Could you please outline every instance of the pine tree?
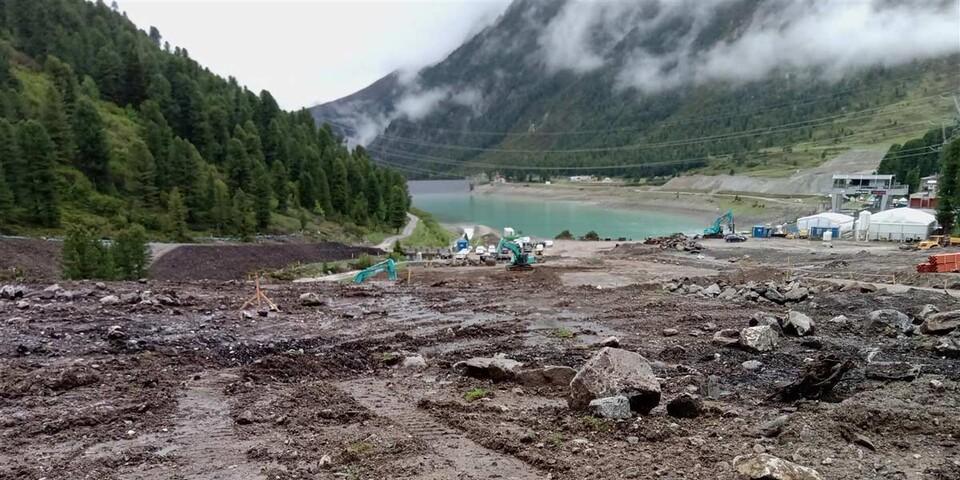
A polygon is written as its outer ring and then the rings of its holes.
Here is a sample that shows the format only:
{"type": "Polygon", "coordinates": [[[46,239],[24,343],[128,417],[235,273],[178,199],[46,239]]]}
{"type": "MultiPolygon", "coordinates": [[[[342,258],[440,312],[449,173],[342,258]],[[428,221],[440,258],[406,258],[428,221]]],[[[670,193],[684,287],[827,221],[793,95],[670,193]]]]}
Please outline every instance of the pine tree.
{"type": "Polygon", "coordinates": [[[106,188],[109,182],[109,151],[106,139],[103,121],[93,102],[88,99],[82,99],[78,102],[73,124],[73,132],[77,148],[77,165],[80,170],[85,173],[96,186],[102,190],[106,188]]]}
{"type": "Polygon", "coordinates": [[[272,198],[271,179],[262,163],[257,163],[254,169],[253,176],[253,190],[252,192],[256,223],[256,228],[260,231],[265,231],[269,225],[272,206],[272,198]]]}
{"type": "Polygon", "coordinates": [[[7,159],[1,156],[0,157],[0,226],[11,223],[13,215],[14,199],[13,193],[8,184],[4,163],[7,159]]]}
{"type": "Polygon", "coordinates": [[[175,240],[181,242],[189,240],[187,222],[188,212],[179,189],[175,188],[170,192],[167,204],[168,226],[168,231],[175,240]]]}
{"type": "Polygon", "coordinates": [[[235,191],[242,188],[249,188],[252,178],[252,163],[249,158],[242,142],[236,138],[231,138],[228,142],[226,148],[226,166],[228,182],[231,191],[235,191]]]}
{"type": "Polygon", "coordinates": [[[334,161],[332,175],[329,179],[329,186],[332,208],[336,212],[343,214],[349,214],[349,190],[347,169],[343,161],[339,158],[334,161]]]}
{"type": "Polygon", "coordinates": [[[18,127],[18,144],[20,151],[20,156],[24,170],[22,180],[24,184],[24,197],[22,204],[26,207],[30,220],[40,225],[48,227],[55,227],[59,225],[60,215],[54,166],[54,150],[53,145],[44,127],[39,123],[33,120],[28,120],[18,127]]]}
{"type": "Polygon", "coordinates": [[[142,207],[150,209],[158,206],[158,190],[156,180],[157,173],[155,160],[149,149],[145,143],[141,141],[136,141],[131,145],[128,157],[128,161],[133,173],[132,184],[130,189],[132,194],[136,197],[142,207]]]}
{"type": "Polygon", "coordinates": [[[64,238],[62,250],[62,266],[63,276],[68,279],[87,279],[94,278],[98,272],[98,264],[100,260],[99,241],[91,231],[83,227],[74,225],[69,227],[64,238]]]}
{"type": "Polygon", "coordinates": [[[324,171],[322,168],[317,168],[317,176],[314,182],[315,194],[316,201],[320,206],[325,214],[329,216],[334,214],[330,192],[329,183],[324,171]]]}
{"type": "Polygon", "coordinates": [[[127,280],[135,280],[145,276],[150,257],[147,241],[147,236],[145,228],[138,224],[133,224],[121,232],[117,237],[113,250],[114,262],[119,278],[127,280]]]}
{"type": "Polygon", "coordinates": [[[52,86],[47,89],[45,102],[42,109],[41,120],[55,146],[57,160],[65,164],[69,164],[73,160],[76,153],[74,143],[73,134],[63,99],[58,88],[52,86]]]}
{"type": "Polygon", "coordinates": [[[72,67],[51,54],[47,58],[44,64],[44,70],[51,78],[59,91],[68,112],[72,110],[72,108],[78,97],[79,86],[76,75],[72,67]]]}
{"type": "Polygon", "coordinates": [[[317,204],[315,183],[312,176],[308,171],[302,172],[298,181],[298,189],[300,205],[303,208],[313,212],[317,204]]]}
{"type": "Polygon", "coordinates": [[[358,225],[367,225],[369,220],[368,213],[368,208],[367,201],[362,192],[358,192],[351,203],[351,207],[350,218],[358,225]]]}
{"type": "Polygon", "coordinates": [[[256,228],[256,220],[253,205],[248,196],[244,193],[242,189],[238,189],[233,198],[233,205],[234,231],[240,237],[241,241],[247,242],[251,240],[256,228]]]}
{"type": "Polygon", "coordinates": [[[95,71],[96,83],[99,91],[105,98],[122,105],[123,81],[123,63],[112,44],[107,44],[100,49],[97,54],[95,71]]]}
{"type": "Polygon", "coordinates": [[[388,209],[388,225],[392,228],[399,232],[402,227],[406,224],[407,219],[406,214],[407,210],[405,194],[400,187],[396,185],[392,187],[390,194],[390,201],[388,209]]]}
{"type": "Polygon", "coordinates": [[[960,139],[956,139],[944,148],[941,161],[942,169],[938,185],[938,198],[937,220],[946,235],[950,235],[956,222],[956,209],[960,202],[958,198],[960,194],[960,139]]]}
{"type": "Polygon", "coordinates": [[[3,159],[5,172],[5,180],[13,193],[14,199],[21,202],[25,202],[23,192],[26,185],[23,181],[25,168],[17,144],[17,136],[15,126],[4,118],[0,118],[0,159],[3,159]]]}
{"type": "Polygon", "coordinates": [[[226,184],[220,180],[214,180],[213,189],[213,199],[211,213],[211,220],[219,234],[223,235],[227,233],[229,228],[232,224],[233,220],[231,216],[233,214],[232,205],[232,201],[229,195],[229,190],[226,184]]]}
{"type": "Polygon", "coordinates": [[[286,212],[289,207],[289,203],[290,189],[288,179],[288,174],[283,162],[277,161],[271,165],[271,178],[273,193],[277,200],[278,204],[277,210],[281,212],[286,212]]]}

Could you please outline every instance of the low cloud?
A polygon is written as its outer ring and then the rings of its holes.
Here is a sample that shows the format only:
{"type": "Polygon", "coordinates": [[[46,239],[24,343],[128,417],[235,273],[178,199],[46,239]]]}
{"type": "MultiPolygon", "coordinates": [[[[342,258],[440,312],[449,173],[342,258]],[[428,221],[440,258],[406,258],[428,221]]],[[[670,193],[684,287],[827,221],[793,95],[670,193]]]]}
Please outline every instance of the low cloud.
{"type": "Polygon", "coordinates": [[[583,74],[605,67],[615,67],[616,86],[651,93],[683,85],[716,81],[741,82],[763,79],[781,69],[816,71],[826,79],[839,78],[851,70],[876,65],[894,66],[921,59],[938,57],[960,51],[960,12],[954,0],[861,0],[767,0],[743,9],[755,0],[638,0],[633,2],[611,1],[569,1],[544,28],[539,39],[541,59],[548,71],[567,70],[583,74]],[[735,19],[738,11],[751,12],[751,18],[728,39],[712,45],[698,46],[697,42],[708,28],[715,28],[735,19]],[[718,15],[730,16],[726,21],[718,15]]]}

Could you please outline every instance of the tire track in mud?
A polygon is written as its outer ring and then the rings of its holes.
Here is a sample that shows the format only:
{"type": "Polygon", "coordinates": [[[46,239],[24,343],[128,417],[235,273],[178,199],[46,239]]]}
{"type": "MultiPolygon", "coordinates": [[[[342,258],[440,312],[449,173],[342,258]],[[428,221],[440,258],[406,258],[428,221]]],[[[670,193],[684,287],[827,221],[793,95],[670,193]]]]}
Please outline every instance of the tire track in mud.
{"type": "MultiPolygon", "coordinates": [[[[446,465],[459,479],[479,479],[500,478],[510,480],[531,480],[548,478],[537,470],[518,459],[488,449],[467,438],[463,433],[448,427],[435,420],[428,414],[417,409],[415,399],[387,386],[387,382],[372,378],[363,378],[339,383],[338,387],[353,397],[356,401],[376,414],[389,419],[400,426],[411,435],[421,438],[430,446],[433,455],[439,463],[446,465]]],[[[434,478],[438,471],[421,478],[434,478]]]]}
{"type": "MultiPolygon", "coordinates": [[[[234,433],[234,421],[230,415],[230,406],[223,390],[225,385],[236,377],[229,373],[207,372],[198,380],[190,380],[180,395],[171,433],[149,434],[133,439],[97,445],[87,451],[88,456],[100,456],[134,446],[158,446],[157,455],[174,457],[176,463],[175,472],[185,478],[203,480],[253,480],[266,479],[260,470],[264,465],[250,462],[244,453],[259,442],[242,440],[234,433]]],[[[149,467],[145,471],[122,472],[122,478],[150,480],[170,478],[171,464],[149,467]]]]}

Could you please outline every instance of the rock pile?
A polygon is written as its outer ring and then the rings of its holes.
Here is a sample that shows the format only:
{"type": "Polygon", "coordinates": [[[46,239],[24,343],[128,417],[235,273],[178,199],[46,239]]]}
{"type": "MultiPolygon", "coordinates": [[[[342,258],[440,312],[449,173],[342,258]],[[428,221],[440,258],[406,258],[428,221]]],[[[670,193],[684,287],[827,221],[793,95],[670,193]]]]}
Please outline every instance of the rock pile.
{"type": "Polygon", "coordinates": [[[686,295],[695,295],[707,298],[718,298],[724,300],[745,300],[755,302],[768,302],[780,305],[802,302],[818,292],[818,287],[807,286],[798,280],[787,282],[751,282],[733,285],[720,281],[704,286],[691,281],[669,282],[663,285],[663,289],[670,292],[686,295]]]}
{"type": "Polygon", "coordinates": [[[688,237],[680,232],[669,236],[655,237],[647,238],[643,243],[647,245],[657,245],[663,250],[674,250],[695,253],[699,253],[703,250],[703,246],[693,238],[688,237]]]}

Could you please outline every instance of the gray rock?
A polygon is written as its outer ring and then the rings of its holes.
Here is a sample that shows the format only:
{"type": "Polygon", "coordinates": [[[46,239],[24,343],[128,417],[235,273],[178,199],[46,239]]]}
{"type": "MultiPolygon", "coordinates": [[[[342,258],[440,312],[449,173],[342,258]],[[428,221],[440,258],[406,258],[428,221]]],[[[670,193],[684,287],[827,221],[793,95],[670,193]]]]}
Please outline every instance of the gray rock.
{"type": "Polygon", "coordinates": [[[47,292],[51,292],[55,293],[63,289],[62,288],[59,284],[53,284],[43,289],[45,290],[42,291],[47,292]]]}
{"type": "Polygon", "coordinates": [[[28,301],[24,300],[18,300],[15,305],[17,309],[24,310],[30,308],[30,304],[31,305],[28,301]]]}
{"type": "Polygon", "coordinates": [[[620,347],[620,340],[614,336],[610,336],[605,338],[596,344],[596,346],[603,347],[620,347]]]}
{"type": "Polygon", "coordinates": [[[662,335],[666,337],[670,337],[675,336],[679,334],[678,330],[674,328],[666,328],[662,330],[662,335]]]}
{"type": "Polygon", "coordinates": [[[737,472],[745,478],[756,480],[823,480],[822,476],[814,469],[802,466],[765,453],[740,456],[734,458],[733,465],[737,472]]]}
{"type": "Polygon", "coordinates": [[[756,371],[763,367],[763,363],[757,360],[749,360],[742,363],[741,365],[744,370],[751,371],[756,371]]]}
{"type": "Polygon", "coordinates": [[[0,299],[4,299],[13,300],[21,298],[25,296],[29,292],[27,288],[21,285],[5,285],[2,287],[0,287],[0,299]]]}
{"type": "Polygon", "coordinates": [[[308,292],[300,295],[299,299],[301,306],[320,306],[324,304],[323,299],[317,294],[313,292],[308,292]]]}
{"type": "Polygon", "coordinates": [[[873,362],[867,364],[865,368],[865,377],[875,379],[889,381],[899,380],[904,381],[911,381],[917,378],[920,374],[920,366],[904,362],[873,362]]]}
{"type": "Polygon", "coordinates": [[[603,418],[614,419],[627,419],[632,417],[632,413],[629,399],[621,395],[595,399],[590,401],[588,407],[591,413],[596,416],[603,418]]]}
{"type": "Polygon", "coordinates": [[[789,421],[790,417],[789,415],[782,415],[760,425],[757,430],[757,433],[761,436],[770,438],[779,436],[789,421]]]}
{"type": "Polygon", "coordinates": [[[128,304],[133,304],[138,303],[142,301],[144,297],[139,293],[133,292],[125,293],[120,295],[119,299],[119,303],[128,304]]]}
{"type": "Polygon", "coordinates": [[[679,418],[695,418],[701,415],[703,408],[703,403],[699,396],[684,393],[667,403],[667,411],[668,415],[679,418]]]}
{"type": "Polygon", "coordinates": [[[942,356],[950,358],[960,358],[960,338],[954,337],[944,337],[939,339],[939,341],[935,348],[935,351],[942,356]]]}
{"type": "Polygon", "coordinates": [[[404,358],[400,365],[400,369],[406,370],[419,371],[426,369],[428,365],[426,361],[422,355],[416,355],[414,356],[409,356],[404,358]]]}
{"type": "Polygon", "coordinates": [[[744,348],[750,351],[757,352],[766,352],[771,351],[776,348],[779,342],[779,336],[775,330],[769,326],[756,326],[744,328],[740,333],[739,344],[744,348]]]}
{"type": "Polygon", "coordinates": [[[485,357],[475,357],[468,360],[456,363],[453,367],[455,371],[463,375],[475,378],[486,379],[490,379],[496,381],[514,379],[524,364],[521,363],[499,354],[491,358],[485,357]]]}
{"type": "Polygon", "coordinates": [[[717,297],[725,300],[731,300],[737,297],[738,290],[732,287],[728,287],[717,297]]]}
{"type": "Polygon", "coordinates": [[[693,284],[686,286],[686,290],[685,288],[687,294],[695,294],[699,293],[703,291],[703,287],[700,286],[696,284],[693,284]]]}
{"type": "Polygon", "coordinates": [[[723,329],[714,333],[712,340],[714,344],[727,347],[739,345],[741,332],[734,329],[723,329]]]}
{"type": "Polygon", "coordinates": [[[235,420],[237,424],[242,425],[248,425],[256,422],[257,419],[253,413],[249,410],[245,410],[237,416],[235,420]]]}
{"type": "Polygon", "coordinates": [[[785,300],[788,302],[799,302],[804,300],[808,297],[809,293],[808,289],[803,287],[797,287],[789,290],[784,296],[785,300]]]}
{"type": "Polygon", "coordinates": [[[113,340],[121,340],[127,337],[126,333],[123,331],[120,325],[113,325],[108,328],[106,334],[107,338],[113,340]]]}
{"type": "Polygon", "coordinates": [[[106,288],[106,284],[102,282],[98,282],[95,284],[95,288],[99,290],[105,290],[106,288]]]}
{"type": "Polygon", "coordinates": [[[775,316],[761,312],[757,312],[751,316],[748,322],[750,326],[770,326],[779,332],[781,328],[780,322],[775,316]]]}
{"type": "Polygon", "coordinates": [[[896,310],[890,309],[881,309],[870,312],[864,327],[868,332],[877,333],[899,333],[908,334],[912,332],[914,327],[909,317],[905,314],[896,310]]]}
{"type": "Polygon", "coordinates": [[[931,304],[926,304],[921,310],[918,315],[919,320],[924,320],[933,314],[940,312],[939,308],[931,304]]]}
{"type": "Polygon", "coordinates": [[[944,335],[960,328],[960,310],[931,314],[925,318],[920,327],[920,331],[925,334],[932,335],[944,335]]]}
{"type": "Polygon", "coordinates": [[[522,384],[528,386],[546,386],[550,385],[561,386],[569,385],[577,373],[575,369],[565,366],[545,366],[541,368],[520,370],[517,374],[517,380],[522,384]]]}
{"type": "Polygon", "coordinates": [[[783,331],[786,333],[798,336],[804,336],[812,334],[814,332],[815,324],[813,320],[808,316],[800,312],[792,310],[788,312],[788,317],[783,326],[783,331]]]}
{"type": "Polygon", "coordinates": [[[851,322],[849,318],[844,315],[838,315],[827,321],[830,323],[841,325],[845,325],[850,323],[851,322]]]}
{"type": "Polygon", "coordinates": [[[577,409],[585,409],[591,400],[618,395],[626,396],[629,400],[631,410],[646,414],[659,403],[661,394],[660,384],[647,360],[637,353],[615,348],[605,347],[592,357],[581,369],[570,383],[570,396],[567,401],[571,407],[577,409]]]}
{"type": "Polygon", "coordinates": [[[718,284],[714,283],[710,285],[710,286],[703,290],[704,293],[712,296],[716,296],[720,294],[722,291],[721,287],[718,284]]]}
{"type": "Polygon", "coordinates": [[[676,283],[672,282],[668,282],[668,283],[663,284],[662,289],[666,291],[672,292],[677,290],[680,286],[676,283]]]}
{"type": "Polygon", "coordinates": [[[99,302],[104,305],[115,305],[120,303],[120,298],[115,295],[108,295],[100,298],[99,302]]]}
{"type": "Polygon", "coordinates": [[[780,292],[773,288],[769,288],[764,292],[763,297],[769,300],[778,304],[782,304],[785,303],[786,299],[780,292]]]}

